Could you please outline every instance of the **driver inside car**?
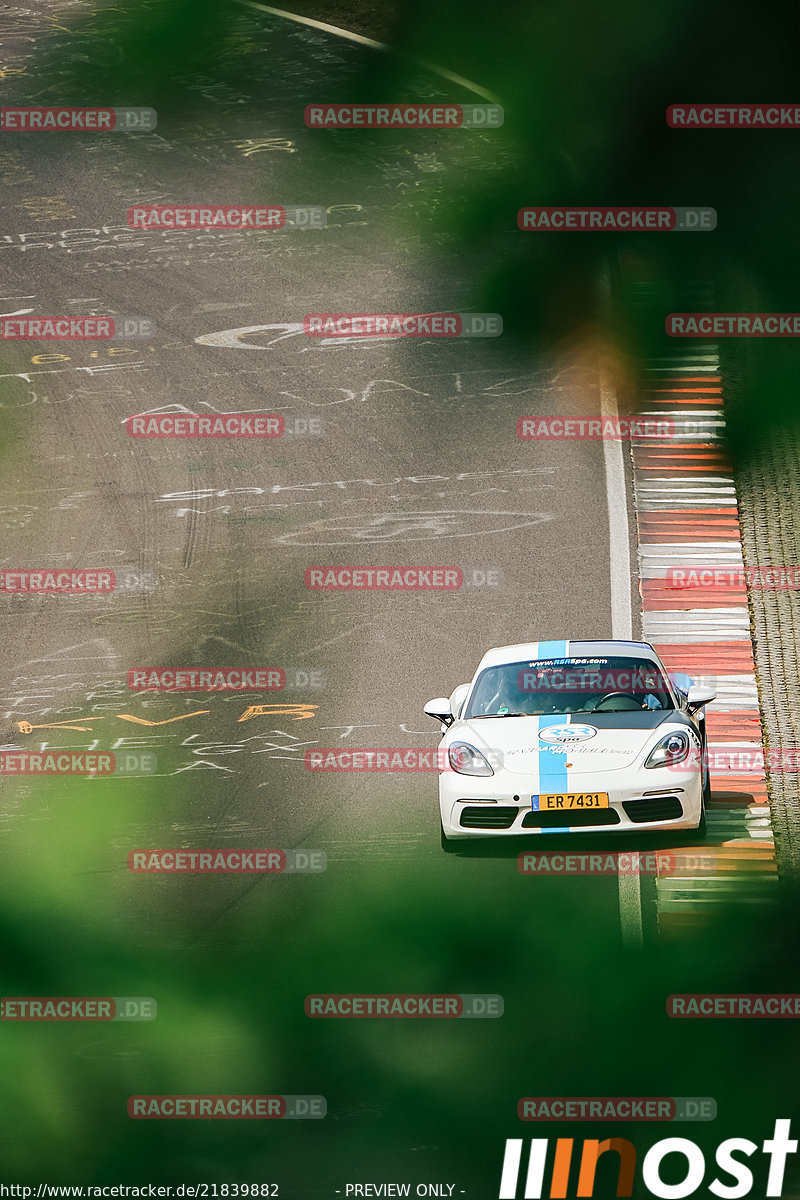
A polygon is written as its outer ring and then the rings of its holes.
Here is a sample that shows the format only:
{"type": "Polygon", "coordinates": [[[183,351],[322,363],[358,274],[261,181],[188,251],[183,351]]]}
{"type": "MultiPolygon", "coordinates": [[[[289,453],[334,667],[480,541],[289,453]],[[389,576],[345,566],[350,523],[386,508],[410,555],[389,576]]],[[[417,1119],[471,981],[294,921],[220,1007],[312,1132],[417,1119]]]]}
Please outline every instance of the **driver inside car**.
{"type": "Polygon", "coordinates": [[[530,686],[521,693],[525,712],[538,715],[555,715],[572,712],[581,707],[584,699],[574,693],[565,689],[566,677],[562,670],[550,671],[544,670],[530,677],[530,686]]]}

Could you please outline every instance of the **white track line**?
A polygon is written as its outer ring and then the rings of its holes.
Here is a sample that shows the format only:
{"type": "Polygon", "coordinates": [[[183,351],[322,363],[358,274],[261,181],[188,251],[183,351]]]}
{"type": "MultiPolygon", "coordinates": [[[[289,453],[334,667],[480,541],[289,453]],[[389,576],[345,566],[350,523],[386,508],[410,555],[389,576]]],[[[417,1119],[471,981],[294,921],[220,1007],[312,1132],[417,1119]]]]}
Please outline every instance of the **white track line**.
{"type": "Polygon", "coordinates": [[[382,52],[394,54],[417,66],[432,72],[494,104],[501,105],[501,101],[496,96],[461,76],[426,60],[401,54],[389,45],[363,36],[330,24],[251,0],[236,0],[236,3],[289,20],[382,52]]]}
{"type": "MultiPolygon", "coordinates": [[[[633,619],[631,575],[630,534],[627,493],[622,440],[603,439],[603,444],[609,535],[611,619],[611,638],[629,640],[633,638],[633,619]]],[[[643,934],[640,877],[632,873],[617,875],[620,929],[623,943],[633,948],[642,948],[643,934]]],[[[610,379],[600,368],[600,406],[602,418],[618,421],[619,411],[616,394],[610,379]]],[[[600,271],[598,282],[602,305],[609,310],[612,302],[611,272],[607,263],[600,271]]]]}
{"type": "MultiPolygon", "coordinates": [[[[603,445],[609,533],[611,618],[611,639],[631,640],[633,636],[632,590],[631,581],[630,534],[624,461],[622,440],[604,439],[603,445]]],[[[622,941],[629,946],[642,947],[643,938],[640,877],[636,874],[618,874],[618,899],[622,941]]],[[[617,422],[619,413],[615,392],[601,372],[600,389],[601,419],[617,422]]]]}

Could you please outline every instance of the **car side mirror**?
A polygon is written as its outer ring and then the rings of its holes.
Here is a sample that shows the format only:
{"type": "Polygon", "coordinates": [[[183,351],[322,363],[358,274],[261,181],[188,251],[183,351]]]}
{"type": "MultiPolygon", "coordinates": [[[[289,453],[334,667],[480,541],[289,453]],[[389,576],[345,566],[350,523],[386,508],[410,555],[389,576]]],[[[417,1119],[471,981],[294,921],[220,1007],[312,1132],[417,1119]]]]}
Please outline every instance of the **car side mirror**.
{"type": "Polygon", "coordinates": [[[716,689],[707,685],[699,684],[693,684],[689,690],[687,696],[688,706],[692,709],[698,708],[714,700],[716,696],[716,689]]]}
{"type": "Polygon", "coordinates": [[[682,672],[670,672],[669,675],[670,680],[679,692],[686,696],[689,692],[694,683],[693,679],[688,675],[682,672]]]}
{"type": "Polygon", "coordinates": [[[457,686],[452,693],[449,700],[452,714],[454,719],[458,717],[469,690],[471,684],[465,683],[457,686]]]}
{"type": "Polygon", "coordinates": [[[424,713],[449,726],[454,719],[449,698],[440,697],[432,700],[425,704],[424,709],[424,713]]]}

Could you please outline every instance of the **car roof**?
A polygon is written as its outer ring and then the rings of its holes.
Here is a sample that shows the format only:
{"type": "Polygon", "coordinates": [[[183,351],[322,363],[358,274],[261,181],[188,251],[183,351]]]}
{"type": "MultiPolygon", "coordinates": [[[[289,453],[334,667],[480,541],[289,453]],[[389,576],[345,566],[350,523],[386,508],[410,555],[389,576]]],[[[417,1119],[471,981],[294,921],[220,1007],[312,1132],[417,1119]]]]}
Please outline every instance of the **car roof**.
{"type": "Polygon", "coordinates": [[[480,662],[478,669],[515,662],[580,657],[612,656],[650,659],[658,663],[658,655],[649,643],[623,640],[598,640],[594,641],[550,640],[495,647],[486,652],[480,662]]]}

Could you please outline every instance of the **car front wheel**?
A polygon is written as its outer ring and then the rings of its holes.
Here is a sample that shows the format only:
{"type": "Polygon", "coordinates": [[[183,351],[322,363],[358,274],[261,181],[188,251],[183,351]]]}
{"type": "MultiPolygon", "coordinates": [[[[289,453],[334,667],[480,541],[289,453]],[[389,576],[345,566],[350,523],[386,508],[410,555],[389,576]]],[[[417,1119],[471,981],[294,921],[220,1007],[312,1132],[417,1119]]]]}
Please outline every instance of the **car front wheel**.
{"type": "Polygon", "coordinates": [[[440,818],[440,844],[443,851],[447,853],[454,853],[456,849],[456,844],[447,838],[440,818]]]}
{"type": "Polygon", "coordinates": [[[698,839],[704,839],[707,832],[707,809],[711,798],[710,776],[707,764],[704,769],[701,804],[701,814],[699,823],[697,827],[696,832],[698,839]]]}

